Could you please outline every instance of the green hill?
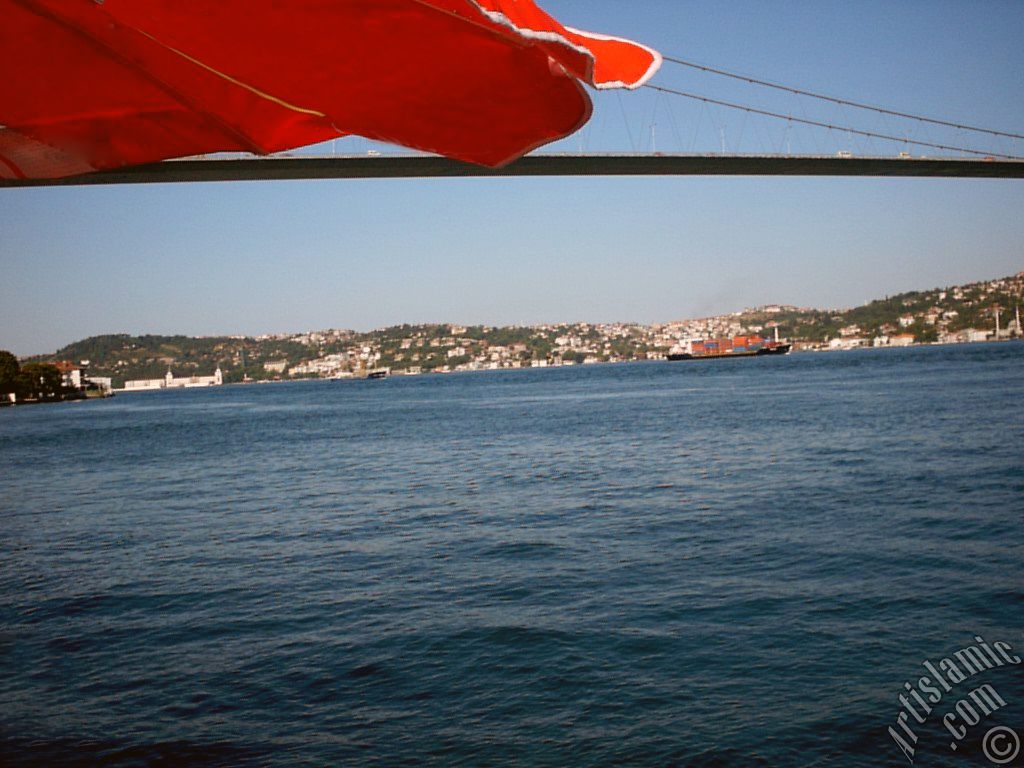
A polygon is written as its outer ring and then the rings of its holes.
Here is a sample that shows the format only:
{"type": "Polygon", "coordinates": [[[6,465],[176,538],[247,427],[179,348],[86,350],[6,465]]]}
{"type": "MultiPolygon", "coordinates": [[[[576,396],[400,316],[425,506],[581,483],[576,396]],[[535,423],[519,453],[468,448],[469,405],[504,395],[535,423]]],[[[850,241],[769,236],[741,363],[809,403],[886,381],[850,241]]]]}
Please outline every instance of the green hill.
{"type": "MultiPolygon", "coordinates": [[[[594,325],[578,323],[528,327],[455,326],[448,324],[402,325],[361,333],[344,329],[250,337],[227,336],[205,337],[113,334],[90,337],[67,345],[52,355],[34,357],[30,361],[89,360],[91,375],[111,377],[117,388],[127,379],[160,378],[170,369],[176,377],[211,374],[219,365],[227,382],[275,378],[287,375],[322,376],[324,369],[357,371],[364,367],[387,366],[397,369],[445,370],[469,364],[482,367],[499,358],[502,366],[527,365],[540,359],[573,362],[636,359],[667,347],[666,327],[629,324],[594,325]]],[[[679,321],[673,327],[760,329],[765,334],[777,323],[781,335],[795,341],[818,344],[839,336],[870,338],[910,332],[918,343],[942,340],[966,328],[993,329],[995,307],[1002,307],[1005,330],[1024,294],[1024,272],[1009,277],[964,285],[908,292],[876,300],[852,309],[830,310],[775,306],[752,309],[700,321],[679,321]]]]}

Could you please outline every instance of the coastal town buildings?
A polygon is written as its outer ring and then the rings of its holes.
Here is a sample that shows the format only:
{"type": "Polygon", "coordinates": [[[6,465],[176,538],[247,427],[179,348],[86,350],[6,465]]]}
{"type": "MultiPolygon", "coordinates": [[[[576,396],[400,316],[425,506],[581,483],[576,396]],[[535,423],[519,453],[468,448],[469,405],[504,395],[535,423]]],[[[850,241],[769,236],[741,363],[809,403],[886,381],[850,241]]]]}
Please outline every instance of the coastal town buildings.
{"type": "Polygon", "coordinates": [[[56,367],[62,378],[62,385],[67,388],[82,391],[90,390],[105,394],[109,394],[112,390],[112,378],[88,373],[90,360],[83,360],[77,363],[67,360],[61,360],[51,363],[56,367]]]}
{"type": "MultiPolygon", "coordinates": [[[[99,364],[91,380],[109,379],[130,391],[218,385],[227,381],[253,381],[304,378],[361,378],[371,370],[386,368],[394,374],[439,373],[580,365],[637,360],[658,360],[697,341],[753,335],[791,343],[795,350],[850,350],[868,347],[904,347],[916,344],[971,343],[1022,338],[1019,304],[1024,303],[1024,276],[1024,272],[999,280],[900,294],[846,309],[820,309],[781,304],[760,305],[729,313],[649,324],[626,322],[570,322],[506,327],[439,324],[402,325],[363,332],[337,329],[244,337],[133,337],[126,335],[98,337],[91,346],[88,339],[58,354],[94,356],[99,364]],[[211,377],[172,372],[210,370],[218,361],[221,365],[211,377]],[[158,379],[138,375],[161,370],[168,365],[167,374],[158,379]]],[[[84,375],[70,363],[62,373],[71,384],[84,375]]]]}

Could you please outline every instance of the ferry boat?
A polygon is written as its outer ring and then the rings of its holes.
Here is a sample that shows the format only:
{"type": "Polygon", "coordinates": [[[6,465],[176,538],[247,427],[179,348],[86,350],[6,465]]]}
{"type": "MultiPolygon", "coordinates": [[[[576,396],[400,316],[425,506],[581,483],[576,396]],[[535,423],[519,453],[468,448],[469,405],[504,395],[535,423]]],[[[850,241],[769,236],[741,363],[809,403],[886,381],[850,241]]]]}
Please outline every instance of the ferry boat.
{"type": "Polygon", "coordinates": [[[791,352],[792,344],[787,342],[770,341],[758,336],[735,336],[737,337],[686,341],[684,346],[674,349],[666,358],[671,361],[725,358],[733,358],[772,355],[783,355],[791,352]]]}

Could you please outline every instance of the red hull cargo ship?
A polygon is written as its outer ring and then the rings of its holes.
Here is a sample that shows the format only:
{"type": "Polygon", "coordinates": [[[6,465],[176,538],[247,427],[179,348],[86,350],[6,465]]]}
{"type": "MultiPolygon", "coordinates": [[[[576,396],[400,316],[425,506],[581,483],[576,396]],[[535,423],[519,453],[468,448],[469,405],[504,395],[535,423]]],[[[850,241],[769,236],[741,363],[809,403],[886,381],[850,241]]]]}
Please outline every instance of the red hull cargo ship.
{"type": "Polygon", "coordinates": [[[688,342],[685,350],[670,353],[667,358],[672,361],[685,360],[732,358],[772,355],[783,355],[790,352],[792,344],[775,341],[770,341],[758,336],[738,336],[730,338],[720,338],[688,342]]]}

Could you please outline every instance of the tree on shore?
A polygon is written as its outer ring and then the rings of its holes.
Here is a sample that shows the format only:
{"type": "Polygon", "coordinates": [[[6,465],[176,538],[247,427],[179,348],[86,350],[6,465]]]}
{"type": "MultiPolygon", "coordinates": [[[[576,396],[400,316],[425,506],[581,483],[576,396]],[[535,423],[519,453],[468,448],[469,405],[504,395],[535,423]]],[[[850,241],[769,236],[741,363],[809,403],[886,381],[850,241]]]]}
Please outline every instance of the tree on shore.
{"type": "Polygon", "coordinates": [[[17,378],[17,387],[15,391],[20,399],[46,400],[60,398],[64,393],[64,389],[62,377],[56,366],[44,363],[28,363],[22,366],[17,378]]]}
{"type": "Polygon", "coordinates": [[[0,397],[17,392],[18,378],[20,367],[17,359],[11,352],[4,350],[0,350],[0,397]]]}

